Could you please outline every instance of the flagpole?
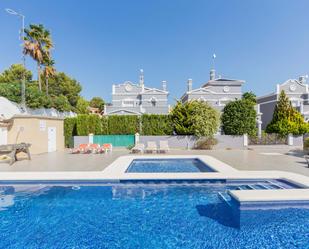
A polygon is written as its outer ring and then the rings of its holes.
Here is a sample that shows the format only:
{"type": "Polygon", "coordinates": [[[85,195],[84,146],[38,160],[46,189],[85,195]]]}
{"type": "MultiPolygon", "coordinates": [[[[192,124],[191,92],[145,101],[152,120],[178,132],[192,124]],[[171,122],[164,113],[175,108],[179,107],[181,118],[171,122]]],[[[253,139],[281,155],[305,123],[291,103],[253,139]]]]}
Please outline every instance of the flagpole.
{"type": "Polygon", "coordinates": [[[213,61],[213,69],[215,69],[215,64],[216,54],[214,53],[212,57],[213,61]]]}

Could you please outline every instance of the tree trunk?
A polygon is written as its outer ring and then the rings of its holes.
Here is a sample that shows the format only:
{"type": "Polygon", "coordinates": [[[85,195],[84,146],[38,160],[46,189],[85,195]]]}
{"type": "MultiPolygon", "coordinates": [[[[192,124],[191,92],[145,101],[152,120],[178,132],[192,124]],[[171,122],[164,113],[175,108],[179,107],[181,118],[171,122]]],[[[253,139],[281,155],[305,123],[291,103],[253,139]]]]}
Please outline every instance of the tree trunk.
{"type": "Polygon", "coordinates": [[[42,91],[41,82],[41,67],[39,62],[37,63],[38,77],[38,81],[39,91],[42,91]]]}
{"type": "Polygon", "coordinates": [[[46,94],[48,97],[48,77],[44,76],[46,77],[46,94]]]}

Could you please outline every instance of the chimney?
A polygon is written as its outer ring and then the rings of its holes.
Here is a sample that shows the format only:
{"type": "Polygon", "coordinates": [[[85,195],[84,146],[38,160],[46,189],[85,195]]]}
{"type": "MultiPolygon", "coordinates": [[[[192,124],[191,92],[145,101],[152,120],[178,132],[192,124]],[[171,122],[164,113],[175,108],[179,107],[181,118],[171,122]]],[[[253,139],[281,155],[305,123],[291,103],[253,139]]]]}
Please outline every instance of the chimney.
{"type": "Polygon", "coordinates": [[[210,80],[215,80],[216,75],[215,74],[215,69],[211,69],[210,72],[210,80]]]}
{"type": "Polygon", "coordinates": [[[300,76],[299,78],[299,82],[302,84],[306,84],[306,81],[308,77],[308,75],[304,75],[306,76],[300,76]]]}
{"type": "Polygon", "coordinates": [[[167,82],[168,81],[164,80],[162,82],[162,89],[165,91],[167,91],[167,82]]]}
{"type": "Polygon", "coordinates": [[[188,79],[187,84],[187,91],[192,91],[192,79],[188,79]]]}

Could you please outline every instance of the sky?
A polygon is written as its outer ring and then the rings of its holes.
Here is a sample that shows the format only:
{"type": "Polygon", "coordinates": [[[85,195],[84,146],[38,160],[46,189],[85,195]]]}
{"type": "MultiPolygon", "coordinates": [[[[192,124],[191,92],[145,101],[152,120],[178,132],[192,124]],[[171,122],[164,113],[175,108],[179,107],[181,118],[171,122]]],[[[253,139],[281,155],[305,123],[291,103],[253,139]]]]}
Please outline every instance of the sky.
{"type": "MultiPolygon", "coordinates": [[[[309,74],[309,0],[224,0],[110,0],[56,0],[50,1],[28,0],[0,0],[0,27],[1,31],[0,48],[0,72],[21,60],[21,42],[17,39],[21,21],[16,17],[5,12],[5,8],[11,8],[25,15],[26,26],[32,23],[42,24],[51,31],[55,46],[52,54],[55,60],[57,71],[63,71],[80,82],[83,88],[82,95],[88,99],[98,95],[109,102],[111,98],[112,84],[118,84],[127,80],[138,83],[139,69],[144,69],[146,86],[162,88],[162,80],[166,80],[170,94],[169,98],[171,103],[180,98],[186,90],[187,78],[193,78],[193,88],[198,88],[209,79],[209,71],[213,64],[211,55],[216,54],[215,69],[222,77],[246,80],[242,91],[252,91],[259,96],[274,91],[277,84],[291,78],[297,78],[301,75],[309,74]]],[[[35,65],[31,58],[27,58],[26,65],[36,75],[35,65]]]]}

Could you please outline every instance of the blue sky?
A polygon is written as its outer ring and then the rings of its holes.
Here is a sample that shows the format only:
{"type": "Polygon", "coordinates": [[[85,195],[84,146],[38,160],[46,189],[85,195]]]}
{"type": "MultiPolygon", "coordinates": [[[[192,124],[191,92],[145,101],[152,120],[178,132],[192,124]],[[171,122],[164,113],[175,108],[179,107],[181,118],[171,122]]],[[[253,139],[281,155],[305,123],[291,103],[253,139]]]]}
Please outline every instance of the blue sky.
{"type": "MultiPolygon", "coordinates": [[[[55,46],[53,53],[58,71],[63,71],[75,78],[83,85],[83,97],[100,96],[109,101],[111,97],[112,84],[129,80],[137,83],[140,68],[144,69],[147,86],[161,87],[161,80],[167,80],[170,93],[170,102],[181,96],[186,89],[187,78],[193,78],[193,87],[198,87],[209,79],[209,70],[212,65],[212,54],[217,53],[216,70],[221,76],[246,80],[244,91],[254,91],[258,96],[275,90],[275,84],[309,73],[309,1],[271,0],[238,0],[213,1],[201,0],[129,0],[94,1],[55,0],[51,1],[17,0],[0,0],[0,28],[2,32],[0,51],[0,71],[20,61],[20,50],[18,36],[19,20],[15,17],[7,14],[3,9],[11,8],[21,12],[26,16],[26,23],[41,23],[51,30],[55,46]]],[[[28,57],[26,66],[36,74],[34,63],[28,57]]]]}

